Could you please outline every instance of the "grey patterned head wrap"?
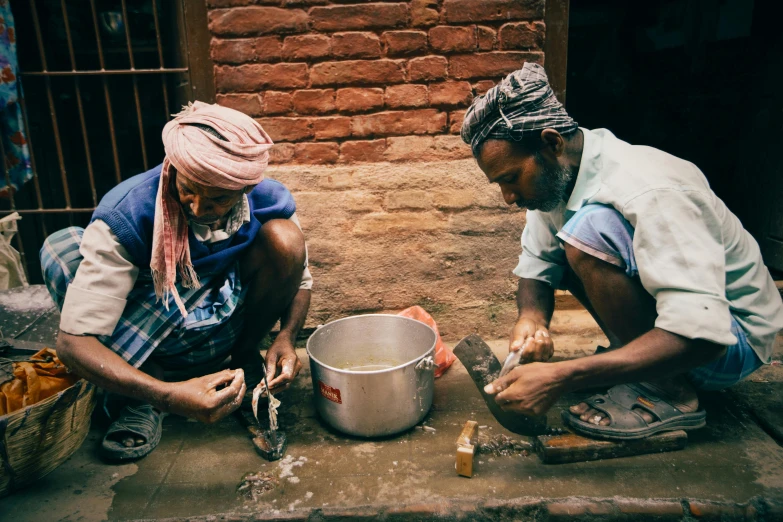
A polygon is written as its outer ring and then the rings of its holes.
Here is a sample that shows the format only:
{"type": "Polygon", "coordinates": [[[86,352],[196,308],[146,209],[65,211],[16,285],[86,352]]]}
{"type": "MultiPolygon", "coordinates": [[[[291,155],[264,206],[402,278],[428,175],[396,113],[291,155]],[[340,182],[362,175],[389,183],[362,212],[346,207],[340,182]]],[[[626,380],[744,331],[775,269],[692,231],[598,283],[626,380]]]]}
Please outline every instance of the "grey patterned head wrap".
{"type": "Polygon", "coordinates": [[[525,63],[523,68],[510,74],[485,94],[476,98],[464,117],[461,133],[464,142],[470,145],[475,156],[480,146],[486,139],[501,139],[518,141],[536,131],[551,128],[565,134],[577,129],[578,125],[567,113],[552,91],[543,67],[534,63],[525,63]]]}

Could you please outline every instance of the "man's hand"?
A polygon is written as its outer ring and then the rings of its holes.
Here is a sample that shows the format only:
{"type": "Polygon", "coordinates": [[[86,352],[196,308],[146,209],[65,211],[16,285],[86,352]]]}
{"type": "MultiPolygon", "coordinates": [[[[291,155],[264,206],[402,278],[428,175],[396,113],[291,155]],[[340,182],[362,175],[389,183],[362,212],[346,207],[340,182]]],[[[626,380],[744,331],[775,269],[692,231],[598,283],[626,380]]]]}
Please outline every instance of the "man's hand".
{"type": "Polygon", "coordinates": [[[171,387],[167,399],[167,411],[208,423],[214,423],[231,413],[239,407],[246,391],[246,385],[244,379],[244,372],[240,369],[235,370],[226,370],[213,374],[180,382],[170,383],[171,387]]]}
{"type": "Polygon", "coordinates": [[[486,393],[494,395],[497,403],[505,410],[517,412],[529,416],[535,416],[542,415],[548,411],[565,390],[565,384],[561,378],[560,363],[533,363],[517,367],[504,376],[487,385],[484,389],[486,393]]]}
{"type": "Polygon", "coordinates": [[[272,393],[278,393],[286,389],[291,383],[301,369],[302,365],[296,354],[294,347],[290,340],[282,335],[278,335],[274,342],[267,351],[265,361],[268,385],[272,393]]]}
{"type": "Polygon", "coordinates": [[[509,348],[509,352],[523,350],[520,362],[525,363],[536,361],[544,362],[550,359],[554,350],[553,342],[546,326],[531,319],[522,317],[517,322],[511,330],[509,348]]]}

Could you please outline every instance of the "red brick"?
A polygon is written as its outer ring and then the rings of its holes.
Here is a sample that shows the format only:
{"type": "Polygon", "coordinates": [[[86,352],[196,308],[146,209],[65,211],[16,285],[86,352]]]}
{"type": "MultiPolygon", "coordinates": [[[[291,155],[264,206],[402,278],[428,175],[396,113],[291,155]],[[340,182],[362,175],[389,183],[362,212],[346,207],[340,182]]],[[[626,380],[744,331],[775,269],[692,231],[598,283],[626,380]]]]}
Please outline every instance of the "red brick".
{"type": "Polygon", "coordinates": [[[323,35],[299,35],[295,36],[285,37],[282,48],[282,57],[288,61],[306,60],[314,58],[329,56],[330,52],[330,38],[323,35]]]}
{"type": "Polygon", "coordinates": [[[263,99],[263,112],[267,115],[282,114],[287,113],[292,111],[293,107],[291,96],[289,92],[265,91],[263,99]]]}
{"type": "Polygon", "coordinates": [[[410,60],[408,66],[409,81],[426,81],[444,79],[447,74],[447,67],[448,63],[445,57],[439,56],[428,56],[424,57],[416,58],[410,60]]]}
{"type": "Polygon", "coordinates": [[[712,502],[697,501],[689,501],[690,512],[693,516],[699,519],[712,520],[718,521],[723,520],[744,520],[745,510],[744,506],[733,504],[727,504],[712,502]]]}
{"type": "Polygon", "coordinates": [[[312,28],[319,31],[335,31],[380,28],[400,27],[406,25],[408,21],[408,6],[403,3],[373,3],[362,5],[354,5],[319,7],[315,7],[310,10],[310,19],[312,28]]]}
{"type": "Polygon", "coordinates": [[[446,113],[440,112],[434,109],[421,109],[405,111],[390,111],[358,116],[353,116],[352,135],[356,137],[385,136],[417,134],[433,134],[443,132],[446,126],[446,113]]]}
{"type": "Polygon", "coordinates": [[[355,141],[347,141],[342,143],[340,147],[340,157],[339,161],[342,163],[365,162],[376,162],[383,161],[383,153],[386,148],[386,140],[383,139],[367,141],[363,140],[355,141]]]}
{"type": "Polygon", "coordinates": [[[391,56],[415,54],[424,51],[427,45],[427,33],[420,31],[387,31],[382,34],[386,54],[391,56]]]}
{"type": "Polygon", "coordinates": [[[480,1],[472,0],[443,0],[443,10],[446,21],[450,23],[459,23],[483,21],[502,21],[513,20],[542,19],[544,15],[545,0],[484,0],[480,1]]]}
{"type": "Polygon", "coordinates": [[[279,0],[207,0],[207,4],[210,8],[233,7],[250,5],[255,4],[279,4],[279,0]]]}
{"type": "Polygon", "coordinates": [[[283,33],[302,32],[307,29],[307,13],[300,9],[285,9],[274,7],[249,6],[230,9],[217,9],[209,12],[209,29],[214,35],[231,36],[257,35],[283,33]]]}
{"type": "Polygon", "coordinates": [[[262,100],[259,94],[218,94],[215,99],[219,105],[231,108],[239,111],[251,116],[260,116],[263,112],[262,100]]]}
{"type": "Polygon", "coordinates": [[[230,40],[217,39],[213,38],[210,45],[210,54],[212,61],[216,63],[233,64],[240,64],[255,61],[255,55],[254,42],[252,39],[230,40]]]}
{"type": "Polygon", "coordinates": [[[481,80],[472,85],[476,96],[485,94],[488,90],[495,86],[497,82],[493,80],[481,80]]]}
{"type": "Polygon", "coordinates": [[[277,61],[281,59],[281,45],[280,38],[275,36],[276,37],[261,37],[254,39],[254,49],[256,56],[256,61],[277,61]]]}
{"type": "Polygon", "coordinates": [[[542,49],[544,42],[546,27],[543,22],[534,22],[532,23],[524,22],[512,23],[502,25],[499,31],[500,49],[542,49]]]}
{"type": "Polygon", "coordinates": [[[320,164],[332,164],[336,162],[339,156],[339,145],[336,143],[296,143],[294,151],[294,159],[297,163],[320,164]]]}
{"type": "Polygon", "coordinates": [[[401,108],[424,107],[428,105],[428,89],[426,85],[412,84],[401,84],[403,85],[391,86],[386,89],[385,96],[385,103],[387,108],[401,108]]]}
{"type": "Polygon", "coordinates": [[[551,518],[569,520],[576,520],[582,517],[593,515],[600,516],[605,516],[614,514],[614,506],[608,502],[594,502],[581,499],[567,500],[553,502],[547,505],[547,509],[551,518]]]}
{"type": "MultiPolygon", "coordinates": [[[[301,6],[323,5],[328,4],[330,0],[282,0],[282,7],[296,6],[303,5],[301,6]]],[[[269,3],[279,3],[281,0],[262,0],[269,3]]]]}
{"type": "Polygon", "coordinates": [[[277,143],[269,150],[269,164],[278,164],[291,162],[294,157],[294,151],[295,147],[294,144],[288,143],[277,143]]]}
{"type": "Polygon", "coordinates": [[[313,86],[341,84],[375,84],[400,83],[404,81],[403,64],[398,61],[382,59],[378,60],[357,60],[319,63],[312,67],[310,78],[313,86]]]}
{"type": "Polygon", "coordinates": [[[336,99],[336,105],[338,110],[342,112],[361,112],[379,108],[383,106],[384,101],[383,96],[384,94],[382,88],[347,88],[337,90],[336,99]]]}
{"type": "Polygon", "coordinates": [[[377,58],[381,56],[381,51],[380,40],[376,34],[365,32],[348,32],[346,33],[336,33],[332,35],[331,44],[331,51],[333,56],[340,58],[377,58]]]}
{"type": "Polygon", "coordinates": [[[447,82],[430,85],[430,104],[434,106],[437,105],[451,105],[462,106],[469,105],[473,98],[472,88],[469,82],[465,81],[458,82],[447,82]]]}
{"type": "Polygon", "coordinates": [[[373,507],[341,508],[343,507],[328,507],[320,509],[323,519],[334,521],[357,522],[369,522],[377,520],[379,517],[378,509],[373,507]]]}
{"type": "Polygon", "coordinates": [[[313,128],[314,136],[316,140],[332,139],[349,137],[351,134],[351,118],[343,116],[336,116],[334,117],[317,118],[313,120],[313,128]]]}
{"type": "Polygon", "coordinates": [[[237,66],[220,66],[215,69],[215,84],[218,92],[254,92],[270,88],[290,88],[305,87],[307,83],[307,64],[249,64],[237,66]]]}
{"type": "Polygon", "coordinates": [[[211,48],[211,58],[217,63],[236,64],[252,62],[268,62],[279,61],[281,57],[281,45],[279,37],[260,37],[249,39],[233,39],[229,40],[217,39],[212,39],[211,48]]]}
{"type": "Polygon", "coordinates": [[[449,132],[452,134],[460,134],[462,123],[463,123],[466,110],[458,110],[456,111],[451,111],[449,114],[449,132]]]}
{"type": "Polygon", "coordinates": [[[480,26],[477,29],[477,47],[479,51],[491,51],[497,47],[497,34],[492,28],[480,26]]]}
{"type": "Polygon", "coordinates": [[[257,120],[275,142],[280,141],[295,141],[313,137],[312,119],[308,118],[297,118],[276,117],[272,118],[259,118],[257,120]]]}
{"type": "Polygon", "coordinates": [[[543,54],[511,51],[498,52],[482,53],[455,56],[450,58],[449,66],[450,76],[459,79],[463,79],[501,76],[521,68],[525,62],[543,63],[543,54]]]}
{"type": "Polygon", "coordinates": [[[300,114],[316,114],[329,112],[335,110],[334,98],[335,100],[335,92],[331,89],[314,89],[310,90],[302,90],[294,92],[292,98],[293,106],[296,112],[300,114]]]}
{"type": "Polygon", "coordinates": [[[457,27],[440,26],[430,29],[429,36],[430,46],[436,51],[445,53],[466,52],[474,52],[477,46],[475,26],[457,27]]]}
{"type": "Polygon", "coordinates": [[[410,8],[411,10],[411,25],[415,27],[423,27],[435,25],[439,19],[438,4],[437,0],[412,0],[410,8]]]}
{"type": "Polygon", "coordinates": [[[642,518],[665,517],[680,520],[683,515],[683,507],[679,502],[673,501],[661,501],[641,499],[630,499],[620,498],[615,501],[617,507],[621,513],[640,519],[642,518]]]}

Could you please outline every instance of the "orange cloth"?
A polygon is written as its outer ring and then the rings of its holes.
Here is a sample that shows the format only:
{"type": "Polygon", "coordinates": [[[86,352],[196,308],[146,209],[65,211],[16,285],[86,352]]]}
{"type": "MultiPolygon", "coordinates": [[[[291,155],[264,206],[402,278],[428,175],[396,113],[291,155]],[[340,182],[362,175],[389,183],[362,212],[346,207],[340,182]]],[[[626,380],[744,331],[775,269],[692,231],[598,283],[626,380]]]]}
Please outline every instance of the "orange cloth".
{"type": "Polygon", "coordinates": [[[67,368],[61,363],[54,350],[45,347],[30,358],[34,362],[12,362],[14,378],[0,385],[0,416],[5,415],[45,399],[69,387],[79,380],[77,376],[68,372],[67,368]]]}

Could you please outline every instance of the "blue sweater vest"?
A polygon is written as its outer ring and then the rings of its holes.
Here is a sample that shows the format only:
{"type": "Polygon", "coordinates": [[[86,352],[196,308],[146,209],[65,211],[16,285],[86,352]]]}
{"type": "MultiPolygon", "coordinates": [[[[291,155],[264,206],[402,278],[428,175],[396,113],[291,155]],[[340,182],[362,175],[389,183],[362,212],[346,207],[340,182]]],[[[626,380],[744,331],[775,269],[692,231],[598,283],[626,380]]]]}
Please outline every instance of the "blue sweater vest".
{"type": "MultiPolygon", "coordinates": [[[[91,221],[99,219],[106,223],[132,257],[134,264],[140,268],[149,268],[151,257],[155,205],[162,165],[158,165],[149,171],[132,177],[116,186],[103,197],[92,216],[91,221]]],[[[294,199],[288,189],[277,181],[265,179],[248,194],[251,216],[250,222],[243,225],[239,231],[226,240],[213,243],[203,243],[197,240],[190,229],[188,234],[191,257],[195,270],[201,275],[218,273],[229,267],[252,242],[263,224],[272,219],[289,219],[296,210],[294,199]]]]}

